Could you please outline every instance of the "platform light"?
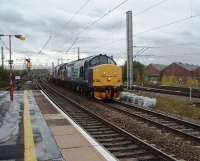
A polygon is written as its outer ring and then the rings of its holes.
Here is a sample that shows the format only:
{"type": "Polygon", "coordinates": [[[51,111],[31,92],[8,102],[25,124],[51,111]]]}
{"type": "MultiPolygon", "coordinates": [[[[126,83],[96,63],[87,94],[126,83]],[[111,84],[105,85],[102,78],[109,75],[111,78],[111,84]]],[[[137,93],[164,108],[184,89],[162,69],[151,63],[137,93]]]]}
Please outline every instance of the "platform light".
{"type": "Polygon", "coordinates": [[[13,101],[13,94],[14,88],[12,78],[12,68],[13,60],[11,58],[11,52],[12,54],[11,47],[11,37],[14,37],[21,40],[25,40],[26,39],[25,36],[21,35],[16,35],[10,34],[6,35],[8,34],[0,34],[0,37],[5,37],[5,36],[9,37],[9,50],[10,58],[9,62],[10,66],[10,81],[9,85],[10,87],[9,86],[10,90],[10,100],[13,101]]]}

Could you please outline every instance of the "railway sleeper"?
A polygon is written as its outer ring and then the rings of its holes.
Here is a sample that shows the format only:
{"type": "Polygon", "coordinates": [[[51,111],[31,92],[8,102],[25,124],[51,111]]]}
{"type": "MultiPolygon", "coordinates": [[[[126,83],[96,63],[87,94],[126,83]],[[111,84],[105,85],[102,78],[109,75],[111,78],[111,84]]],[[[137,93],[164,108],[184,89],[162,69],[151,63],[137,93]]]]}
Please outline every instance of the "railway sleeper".
{"type": "Polygon", "coordinates": [[[111,130],[107,130],[109,131],[100,131],[90,132],[91,135],[96,135],[109,134],[115,134],[115,132],[111,130]]]}
{"type": "Polygon", "coordinates": [[[125,139],[125,138],[120,136],[119,137],[111,138],[102,138],[97,140],[102,143],[102,144],[108,142],[114,142],[118,141],[118,142],[126,140],[125,139]]]}
{"type": "Polygon", "coordinates": [[[84,124],[84,123],[88,124],[92,123],[90,124],[102,124],[98,121],[94,120],[88,120],[76,119],[76,121],[77,121],[84,124]]]}
{"type": "Polygon", "coordinates": [[[107,148],[116,147],[121,146],[119,147],[124,146],[131,146],[132,144],[132,142],[130,141],[123,141],[119,142],[109,142],[102,144],[107,148]]]}
{"type": "Polygon", "coordinates": [[[76,121],[82,122],[85,123],[99,123],[99,121],[95,120],[92,119],[88,120],[77,119],[76,121]]]}
{"type": "Polygon", "coordinates": [[[156,116],[150,115],[148,113],[147,117],[148,117],[155,120],[160,119],[156,116]]]}
{"type": "Polygon", "coordinates": [[[101,130],[102,131],[106,131],[111,129],[106,127],[102,128],[97,128],[99,129],[95,128],[91,128],[87,127],[86,129],[84,126],[84,130],[85,129],[89,132],[96,132],[101,130]]]}
{"type": "Polygon", "coordinates": [[[192,135],[197,137],[200,138],[200,132],[198,131],[192,131],[187,133],[190,135],[192,135]]]}
{"type": "Polygon", "coordinates": [[[113,153],[116,152],[120,152],[118,151],[123,152],[121,151],[128,152],[137,150],[140,148],[136,145],[129,145],[131,146],[126,146],[112,147],[108,148],[109,151],[113,153]]]}
{"type": "Polygon", "coordinates": [[[180,131],[186,133],[193,132],[195,130],[193,129],[182,129],[178,131],[180,131]]]}
{"type": "Polygon", "coordinates": [[[117,155],[117,158],[127,158],[125,157],[131,158],[135,158],[136,157],[137,158],[142,155],[143,156],[147,154],[146,150],[138,148],[139,149],[132,150],[128,151],[130,150],[123,149],[120,151],[121,150],[114,152],[113,152],[116,157],[117,155]]]}
{"type": "Polygon", "coordinates": [[[110,134],[98,134],[94,135],[93,133],[93,137],[97,138],[95,139],[106,138],[115,137],[119,137],[119,135],[114,133],[110,134]]]}
{"type": "Polygon", "coordinates": [[[175,124],[174,126],[171,126],[169,127],[177,130],[180,130],[186,128],[182,125],[175,124]]]}
{"type": "Polygon", "coordinates": [[[82,118],[83,116],[83,118],[88,116],[84,115],[86,114],[70,114],[71,117],[78,118],[82,118]]]}
{"type": "Polygon", "coordinates": [[[84,128],[89,129],[100,129],[105,128],[105,126],[101,124],[99,125],[91,124],[93,125],[88,125],[84,126],[84,128]]]}
{"type": "Polygon", "coordinates": [[[176,124],[178,123],[172,123],[174,122],[168,123],[164,123],[160,122],[165,126],[167,126],[172,128],[176,127],[175,128],[178,126],[181,126],[176,124]]]}
{"type": "Polygon", "coordinates": [[[88,120],[84,119],[85,120],[81,119],[74,119],[75,121],[83,124],[98,124],[100,122],[92,120],[88,120]]]}
{"type": "Polygon", "coordinates": [[[97,127],[101,126],[99,127],[105,127],[102,123],[98,122],[89,122],[83,121],[79,121],[81,125],[84,125],[85,127],[89,126],[87,127],[99,126],[97,127]]]}
{"type": "Polygon", "coordinates": [[[88,122],[90,123],[84,122],[79,122],[79,124],[85,127],[90,126],[95,126],[93,125],[97,126],[101,126],[103,124],[99,123],[92,123],[88,122]]]}
{"type": "Polygon", "coordinates": [[[156,159],[155,158],[153,155],[149,155],[145,150],[140,149],[138,150],[130,151],[126,152],[122,151],[123,152],[118,151],[120,152],[113,152],[113,153],[116,157],[120,159],[127,158],[133,158],[138,159],[139,157],[146,156],[150,156],[149,159],[154,159],[152,158],[156,159]]]}
{"type": "Polygon", "coordinates": [[[98,121],[91,119],[85,119],[85,120],[77,118],[78,119],[74,119],[78,122],[89,123],[98,123],[98,121]]]}
{"type": "Polygon", "coordinates": [[[79,120],[88,120],[91,119],[87,117],[89,116],[70,116],[74,119],[79,120]]]}
{"type": "Polygon", "coordinates": [[[160,119],[156,120],[163,124],[169,124],[173,123],[173,122],[166,120],[160,119]]]}

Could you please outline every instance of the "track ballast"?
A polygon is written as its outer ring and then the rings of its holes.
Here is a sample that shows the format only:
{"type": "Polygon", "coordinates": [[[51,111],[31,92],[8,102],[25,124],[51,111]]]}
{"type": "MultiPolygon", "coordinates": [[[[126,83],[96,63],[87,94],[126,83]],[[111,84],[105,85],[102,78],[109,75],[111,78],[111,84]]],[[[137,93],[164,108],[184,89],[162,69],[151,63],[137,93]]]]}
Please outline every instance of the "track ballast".
{"type": "Polygon", "coordinates": [[[140,161],[176,161],[176,159],[169,155],[163,152],[129,133],[122,129],[108,122],[104,119],[91,112],[85,107],[60,93],[55,89],[51,87],[44,83],[39,86],[50,98],[56,104],[68,115],[75,121],[83,128],[109,151],[117,158],[120,160],[126,160],[124,159],[132,160],[136,159],[140,161]],[[66,108],[67,103],[71,105],[70,108],[66,108]]]}

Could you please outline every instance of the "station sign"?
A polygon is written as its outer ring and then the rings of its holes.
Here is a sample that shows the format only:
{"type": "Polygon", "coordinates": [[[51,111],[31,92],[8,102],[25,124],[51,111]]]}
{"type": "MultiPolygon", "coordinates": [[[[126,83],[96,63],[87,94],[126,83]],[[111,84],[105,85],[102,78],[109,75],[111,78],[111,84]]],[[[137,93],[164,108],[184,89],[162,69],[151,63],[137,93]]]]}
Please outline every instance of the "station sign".
{"type": "Polygon", "coordinates": [[[15,80],[20,80],[22,78],[19,76],[15,76],[15,80]]]}

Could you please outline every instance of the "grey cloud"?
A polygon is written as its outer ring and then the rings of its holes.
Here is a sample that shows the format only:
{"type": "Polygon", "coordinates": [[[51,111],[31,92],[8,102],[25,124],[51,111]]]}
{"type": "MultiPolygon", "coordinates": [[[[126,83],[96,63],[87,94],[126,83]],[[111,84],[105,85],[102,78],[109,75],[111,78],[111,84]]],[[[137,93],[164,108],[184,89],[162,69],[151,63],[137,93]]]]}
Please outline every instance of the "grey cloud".
{"type": "MultiPolygon", "coordinates": [[[[77,15],[66,25],[62,29],[62,27],[70,18],[74,12],[83,2],[82,0],[77,0],[71,1],[61,0],[57,1],[51,0],[42,1],[38,0],[14,0],[10,1],[6,0],[1,0],[0,11],[0,33],[19,33],[27,36],[27,40],[25,42],[13,41],[13,49],[25,51],[26,50],[28,56],[35,58],[41,57],[39,55],[27,51],[29,50],[39,51],[49,36],[55,33],[55,36],[45,49],[45,51],[50,51],[53,49],[61,51],[65,51],[86,25],[90,23],[121,1],[111,0],[101,0],[103,1],[95,0],[91,1],[86,8],[77,15]]],[[[121,38],[126,38],[126,18],[125,11],[130,10],[136,11],[138,12],[156,2],[153,0],[147,2],[134,0],[129,2],[86,31],[81,34],[79,40],[74,46],[80,46],[82,50],[108,53],[114,55],[117,60],[120,52],[123,58],[125,57],[126,47],[126,40],[121,41],[109,44],[111,42],[121,38]]],[[[197,18],[179,25],[173,25],[164,29],[153,32],[148,32],[142,35],[143,36],[134,37],[134,43],[155,46],[171,46],[175,44],[186,43],[199,42],[199,32],[200,22],[197,18]]],[[[166,3],[153,9],[146,13],[134,18],[134,33],[137,33],[153,27],[161,25],[186,16],[190,14],[190,6],[185,2],[179,0],[175,0],[166,3]]],[[[152,49],[147,51],[147,53],[154,54],[161,56],[154,59],[153,61],[168,63],[176,59],[180,61],[185,61],[187,60],[196,63],[198,56],[194,54],[198,52],[199,48],[194,46],[190,46],[182,48],[174,46],[163,49],[152,49]],[[183,58],[185,51],[194,53],[183,58]],[[168,58],[162,57],[162,55],[176,55],[168,58]]],[[[199,8],[200,2],[197,0],[193,0],[192,9],[193,14],[200,14],[199,8]]],[[[143,58],[139,59],[144,63],[148,63],[148,59],[143,58]]],[[[83,56],[89,55],[88,53],[83,56]]]]}

